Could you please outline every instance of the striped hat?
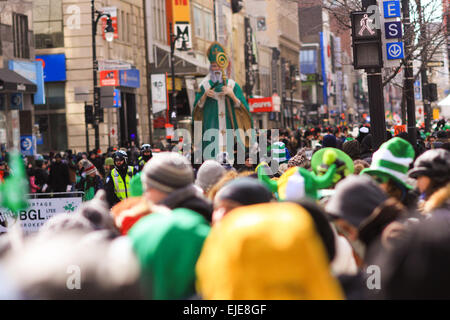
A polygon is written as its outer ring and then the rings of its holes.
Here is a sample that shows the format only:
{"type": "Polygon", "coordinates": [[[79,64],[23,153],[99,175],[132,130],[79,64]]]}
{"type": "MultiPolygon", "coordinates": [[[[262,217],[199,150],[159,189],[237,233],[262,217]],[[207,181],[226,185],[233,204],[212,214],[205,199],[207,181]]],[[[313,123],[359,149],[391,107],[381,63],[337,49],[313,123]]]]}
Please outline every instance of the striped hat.
{"type": "Polygon", "coordinates": [[[279,164],[287,162],[286,152],[286,148],[284,143],[282,142],[276,142],[272,144],[272,145],[271,151],[272,159],[277,161],[279,164]]]}
{"type": "Polygon", "coordinates": [[[407,141],[399,137],[395,137],[384,143],[380,147],[373,155],[372,162],[370,168],[362,170],[361,174],[366,174],[378,176],[386,176],[399,183],[409,189],[413,189],[414,188],[407,183],[407,174],[410,164],[414,161],[415,153],[413,146],[407,141]]]}

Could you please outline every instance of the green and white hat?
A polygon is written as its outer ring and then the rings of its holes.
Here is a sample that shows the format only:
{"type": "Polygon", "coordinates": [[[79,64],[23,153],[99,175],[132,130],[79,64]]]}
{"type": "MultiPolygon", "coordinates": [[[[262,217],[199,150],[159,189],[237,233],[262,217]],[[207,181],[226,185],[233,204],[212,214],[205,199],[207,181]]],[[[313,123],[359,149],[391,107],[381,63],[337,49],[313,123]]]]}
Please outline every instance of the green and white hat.
{"type": "Polygon", "coordinates": [[[277,161],[280,164],[285,163],[289,160],[287,160],[286,151],[286,147],[284,143],[282,142],[276,142],[272,144],[271,152],[272,150],[272,159],[277,161]]]}
{"type": "Polygon", "coordinates": [[[379,150],[374,153],[373,156],[370,168],[362,170],[361,174],[365,174],[388,177],[409,189],[413,189],[414,188],[407,183],[407,174],[410,164],[414,161],[415,152],[413,146],[407,141],[399,137],[395,137],[384,143],[380,146],[379,150]]]}

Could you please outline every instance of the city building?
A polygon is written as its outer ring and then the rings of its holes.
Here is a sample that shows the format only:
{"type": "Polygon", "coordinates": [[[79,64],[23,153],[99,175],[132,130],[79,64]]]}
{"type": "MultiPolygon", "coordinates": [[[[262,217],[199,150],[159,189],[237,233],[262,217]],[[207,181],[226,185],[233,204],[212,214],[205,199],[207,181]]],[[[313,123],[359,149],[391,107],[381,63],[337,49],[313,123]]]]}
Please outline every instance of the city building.
{"type": "MultiPolygon", "coordinates": [[[[70,149],[77,152],[95,149],[95,131],[92,125],[88,126],[88,141],[86,137],[85,104],[93,105],[94,99],[91,0],[35,0],[33,5],[36,47],[36,58],[44,62],[45,89],[47,98],[46,103],[36,107],[35,121],[39,126],[40,143],[37,148],[39,152],[70,149]]],[[[103,16],[98,23],[96,33],[96,57],[98,64],[97,79],[99,87],[113,86],[120,97],[114,105],[105,106],[97,116],[101,121],[99,125],[99,147],[103,153],[110,146],[123,146],[133,143],[138,144],[149,141],[149,106],[147,98],[147,74],[143,1],[136,0],[95,0],[94,5],[97,11],[110,14],[114,29],[114,38],[112,42],[105,41],[104,31],[107,17],[103,16]]]]}
{"type": "Polygon", "coordinates": [[[35,110],[35,106],[45,102],[45,95],[43,81],[42,63],[35,61],[34,32],[32,2],[0,1],[0,128],[0,143],[2,150],[20,149],[22,144],[24,150],[22,150],[25,155],[30,155],[35,148],[36,140],[31,137],[35,131],[33,118],[35,110]]]}
{"type": "Polygon", "coordinates": [[[367,81],[362,72],[353,68],[352,62],[351,39],[351,31],[338,22],[318,0],[307,3],[299,2],[299,29],[302,46],[300,57],[300,66],[303,88],[302,93],[307,115],[307,124],[314,125],[322,124],[341,125],[356,120],[363,120],[361,116],[368,112],[367,81]]]}

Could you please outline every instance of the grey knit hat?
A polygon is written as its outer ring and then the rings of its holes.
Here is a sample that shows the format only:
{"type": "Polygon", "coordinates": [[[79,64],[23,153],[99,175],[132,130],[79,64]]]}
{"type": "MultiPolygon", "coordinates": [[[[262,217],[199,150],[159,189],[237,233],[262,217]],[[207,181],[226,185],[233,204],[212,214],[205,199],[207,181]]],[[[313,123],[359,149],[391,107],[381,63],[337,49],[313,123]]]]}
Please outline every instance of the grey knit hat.
{"type": "Polygon", "coordinates": [[[201,166],[198,171],[197,176],[195,183],[198,186],[205,192],[208,192],[212,186],[214,186],[220,179],[227,170],[218,162],[214,160],[206,160],[201,166]]]}
{"type": "Polygon", "coordinates": [[[145,189],[153,188],[163,192],[169,193],[175,190],[185,187],[194,182],[194,175],[192,167],[188,160],[180,154],[173,152],[163,152],[155,155],[144,166],[141,179],[145,189]]]}
{"type": "Polygon", "coordinates": [[[357,228],[366,218],[370,216],[374,209],[384,202],[388,197],[368,175],[350,175],[336,185],[334,194],[327,203],[326,208],[327,213],[334,217],[341,218],[349,222],[357,228]]]}

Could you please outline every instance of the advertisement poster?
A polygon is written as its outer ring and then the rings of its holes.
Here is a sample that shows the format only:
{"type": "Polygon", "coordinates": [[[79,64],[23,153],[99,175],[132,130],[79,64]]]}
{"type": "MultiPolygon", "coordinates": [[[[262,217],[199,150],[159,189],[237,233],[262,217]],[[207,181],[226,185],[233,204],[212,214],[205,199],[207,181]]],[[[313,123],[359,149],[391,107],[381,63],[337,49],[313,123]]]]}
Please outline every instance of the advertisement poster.
{"type": "Polygon", "coordinates": [[[166,74],[151,74],[151,85],[152,99],[152,103],[153,113],[156,113],[167,110],[167,95],[166,78],[166,74]]]}
{"type": "Polygon", "coordinates": [[[58,198],[36,199],[29,199],[29,208],[19,212],[16,217],[10,210],[4,208],[0,208],[0,234],[6,232],[16,224],[20,224],[24,233],[26,234],[36,232],[43,226],[46,221],[55,215],[60,214],[73,214],[82,203],[82,198],[58,198]]]}

